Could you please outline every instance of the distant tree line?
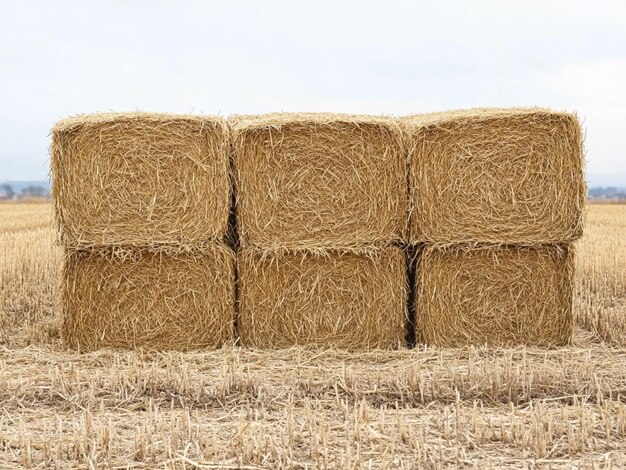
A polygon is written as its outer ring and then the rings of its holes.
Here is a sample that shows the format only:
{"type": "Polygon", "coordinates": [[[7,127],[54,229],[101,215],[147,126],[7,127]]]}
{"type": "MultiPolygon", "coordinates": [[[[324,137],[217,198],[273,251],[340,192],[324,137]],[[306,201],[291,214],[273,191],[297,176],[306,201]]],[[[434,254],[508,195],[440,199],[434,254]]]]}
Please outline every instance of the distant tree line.
{"type": "Polygon", "coordinates": [[[626,188],[622,187],[596,187],[588,189],[588,199],[601,199],[622,200],[626,200],[626,188]]]}
{"type": "Polygon", "coordinates": [[[0,184],[0,199],[15,199],[38,198],[46,198],[50,195],[48,191],[45,187],[33,185],[26,186],[20,190],[22,191],[18,194],[13,188],[10,184],[0,184]]]}

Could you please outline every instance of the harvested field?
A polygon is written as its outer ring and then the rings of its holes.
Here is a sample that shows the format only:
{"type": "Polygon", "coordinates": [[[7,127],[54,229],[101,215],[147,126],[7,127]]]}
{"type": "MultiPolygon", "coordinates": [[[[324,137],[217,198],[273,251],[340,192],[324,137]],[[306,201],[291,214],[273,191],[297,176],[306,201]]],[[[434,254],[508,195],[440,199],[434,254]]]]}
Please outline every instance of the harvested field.
{"type": "Polygon", "coordinates": [[[406,133],[410,162],[409,177],[412,203],[410,230],[410,240],[415,243],[423,242],[442,245],[457,243],[482,243],[530,245],[567,242],[578,239],[582,232],[582,212],[586,196],[583,169],[582,133],[576,116],[537,108],[524,109],[480,109],[413,116],[400,120],[406,133]]]}
{"type": "Polygon", "coordinates": [[[57,301],[62,251],[54,245],[50,206],[0,204],[0,444],[0,468],[171,468],[419,468],[616,469],[626,467],[626,259],[626,205],[590,205],[584,237],[578,244],[574,302],[575,324],[572,344],[557,349],[482,347],[443,349],[433,347],[393,351],[349,352],[313,347],[266,351],[225,347],[217,351],[148,353],[144,351],[121,352],[106,350],[81,355],[66,349],[59,339],[61,316],[57,301]]]}
{"type": "Polygon", "coordinates": [[[216,246],[197,252],[172,254],[155,252],[78,252],[67,254],[62,278],[62,308],[67,309],[64,313],[63,335],[69,347],[84,351],[96,350],[100,347],[191,350],[202,348],[216,348],[233,343],[234,297],[234,256],[228,248],[216,246]]]}
{"type": "Polygon", "coordinates": [[[394,120],[380,117],[325,114],[271,114],[258,116],[240,116],[232,118],[234,138],[238,220],[242,244],[262,249],[298,249],[317,248],[340,249],[377,245],[385,245],[404,240],[406,233],[407,194],[405,157],[402,150],[399,128],[394,120]]]}
{"type": "Polygon", "coordinates": [[[568,343],[572,335],[573,250],[566,246],[550,246],[538,248],[523,248],[495,247],[479,249],[426,247],[420,252],[416,280],[416,332],[423,342],[442,346],[482,345],[507,346],[522,344],[540,346],[561,346],[568,343]]]}
{"type": "Polygon", "coordinates": [[[297,345],[312,345],[350,349],[395,348],[403,347],[405,338],[406,306],[407,292],[404,254],[399,248],[387,248],[380,251],[360,254],[350,253],[329,253],[322,255],[306,252],[265,254],[252,249],[244,249],[238,256],[240,288],[238,329],[242,347],[282,348],[297,345]]]}
{"type": "Polygon", "coordinates": [[[116,245],[132,246],[185,245],[220,239],[226,235],[230,198],[228,171],[229,146],[227,123],[220,118],[197,116],[131,113],[127,114],[103,114],[79,116],[59,122],[52,131],[52,164],[53,192],[62,243],[69,248],[80,249],[116,245]]]}

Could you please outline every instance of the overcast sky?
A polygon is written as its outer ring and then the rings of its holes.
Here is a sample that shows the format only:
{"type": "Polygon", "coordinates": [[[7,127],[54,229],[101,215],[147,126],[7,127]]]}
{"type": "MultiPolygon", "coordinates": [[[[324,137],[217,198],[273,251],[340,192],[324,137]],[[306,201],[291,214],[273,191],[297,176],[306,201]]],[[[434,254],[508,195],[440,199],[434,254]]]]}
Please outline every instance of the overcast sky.
{"type": "Polygon", "coordinates": [[[46,179],[48,172],[49,129],[56,120],[76,113],[137,110],[222,115],[279,111],[320,111],[381,114],[405,114],[467,107],[536,105],[577,112],[585,122],[587,151],[587,177],[592,185],[626,185],[626,2],[620,1],[424,1],[332,1],[312,0],[214,1],[82,0],[28,1],[0,0],[0,180],[46,179]]]}

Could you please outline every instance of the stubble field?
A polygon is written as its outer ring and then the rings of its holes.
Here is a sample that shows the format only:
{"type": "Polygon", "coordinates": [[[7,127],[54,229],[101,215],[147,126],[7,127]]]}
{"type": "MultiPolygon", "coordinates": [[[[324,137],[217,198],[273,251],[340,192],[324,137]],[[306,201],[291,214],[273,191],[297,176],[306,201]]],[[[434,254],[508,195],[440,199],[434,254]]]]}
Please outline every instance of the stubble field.
{"type": "Polygon", "coordinates": [[[55,245],[49,204],[0,204],[0,468],[356,468],[626,468],[626,205],[590,205],[587,215],[586,234],[578,246],[575,304],[576,328],[572,345],[554,350],[474,348],[454,349],[419,348],[412,350],[357,353],[305,348],[270,351],[232,349],[193,353],[100,352],[80,355],[65,349],[59,337],[59,311],[56,304],[61,254],[55,245]]]}

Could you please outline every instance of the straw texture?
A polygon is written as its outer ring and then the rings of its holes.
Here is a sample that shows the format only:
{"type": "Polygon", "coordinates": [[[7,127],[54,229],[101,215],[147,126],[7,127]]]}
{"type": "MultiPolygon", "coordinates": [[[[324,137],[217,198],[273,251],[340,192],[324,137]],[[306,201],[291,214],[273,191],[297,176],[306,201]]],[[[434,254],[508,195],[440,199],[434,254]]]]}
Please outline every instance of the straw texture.
{"type": "Polygon", "coordinates": [[[79,116],[59,122],[52,130],[52,181],[56,218],[63,245],[75,249],[109,246],[135,246],[190,245],[212,239],[221,239],[226,233],[230,199],[228,172],[229,145],[227,123],[221,118],[140,113],[102,114],[79,116]]]}
{"type": "Polygon", "coordinates": [[[524,109],[480,109],[413,116],[400,120],[405,132],[407,151],[410,157],[409,177],[411,197],[410,241],[414,243],[423,242],[442,245],[457,243],[482,243],[531,245],[573,241],[582,235],[582,211],[586,195],[583,173],[584,164],[581,128],[575,115],[536,108],[524,109]]]}
{"type": "Polygon", "coordinates": [[[230,249],[217,245],[201,251],[180,252],[175,255],[161,252],[110,250],[66,253],[62,282],[62,304],[64,311],[63,336],[70,348],[88,351],[103,347],[120,348],[142,348],[154,350],[214,348],[233,341],[234,299],[234,258],[230,249]]]}
{"type": "Polygon", "coordinates": [[[366,255],[349,252],[318,255],[309,252],[264,254],[252,249],[243,249],[239,255],[240,294],[238,324],[241,345],[248,347],[277,348],[309,344],[346,349],[397,348],[403,344],[405,335],[407,284],[405,274],[405,261],[403,251],[397,248],[386,248],[366,255]]]}
{"type": "Polygon", "coordinates": [[[429,245],[420,251],[418,264],[416,306],[416,329],[418,338],[427,343],[443,346],[459,346],[467,344],[559,346],[569,342],[572,332],[572,300],[573,248],[557,245],[537,248],[523,247],[498,247],[467,249],[463,247],[440,248],[429,245]]]}
{"type": "Polygon", "coordinates": [[[237,187],[238,220],[242,244],[267,249],[338,249],[389,244],[405,239],[407,226],[408,194],[406,183],[406,158],[402,148],[399,127],[394,120],[381,117],[328,114],[271,114],[259,116],[240,116],[231,118],[234,136],[235,176],[237,187]]]}

